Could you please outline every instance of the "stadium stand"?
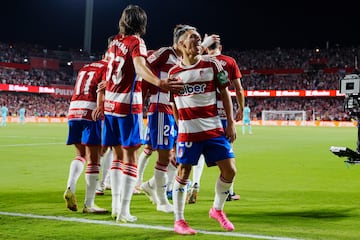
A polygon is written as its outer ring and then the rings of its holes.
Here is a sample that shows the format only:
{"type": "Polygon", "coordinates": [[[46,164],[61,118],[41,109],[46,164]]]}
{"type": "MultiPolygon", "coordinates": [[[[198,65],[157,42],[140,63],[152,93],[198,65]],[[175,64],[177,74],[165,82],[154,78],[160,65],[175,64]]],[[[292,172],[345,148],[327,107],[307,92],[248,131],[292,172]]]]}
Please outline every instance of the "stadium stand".
{"type": "MultiPolygon", "coordinates": [[[[360,46],[348,47],[335,46],[331,48],[319,49],[284,49],[278,48],[271,50],[224,51],[225,54],[235,57],[243,75],[242,84],[246,92],[260,90],[282,90],[290,91],[303,90],[318,91],[337,90],[339,86],[339,81],[344,75],[353,71],[357,62],[353,60],[355,56],[359,56],[360,46]]],[[[38,86],[58,86],[63,85],[71,89],[75,81],[78,68],[88,62],[99,59],[101,53],[90,55],[80,50],[50,50],[43,46],[20,43],[20,44],[0,43],[0,84],[12,84],[38,86]]],[[[246,96],[252,111],[252,118],[260,119],[262,110],[306,110],[307,120],[316,120],[329,121],[336,120],[347,121],[352,118],[344,111],[343,106],[344,96],[318,96],[306,97],[284,96],[280,97],[274,96],[246,96]]],[[[28,114],[39,114],[43,116],[65,116],[70,97],[55,97],[51,94],[8,92],[1,91],[0,94],[2,102],[6,102],[11,112],[15,112],[19,102],[24,102],[28,104],[29,108],[28,114]]]]}

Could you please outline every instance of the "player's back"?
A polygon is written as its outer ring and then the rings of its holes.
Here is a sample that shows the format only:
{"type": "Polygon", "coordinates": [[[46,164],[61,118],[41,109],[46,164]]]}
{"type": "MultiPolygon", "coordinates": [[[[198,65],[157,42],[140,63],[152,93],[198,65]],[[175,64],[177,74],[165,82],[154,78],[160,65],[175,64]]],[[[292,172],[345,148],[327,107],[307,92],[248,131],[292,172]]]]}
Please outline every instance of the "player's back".
{"type": "Polygon", "coordinates": [[[91,113],[96,108],[97,104],[97,87],[100,82],[105,79],[105,77],[107,66],[107,62],[102,60],[95,62],[85,65],[79,70],[76,83],[75,84],[73,95],[70,104],[68,114],[68,120],[81,119],[92,120],[91,113]]]}
{"type": "Polygon", "coordinates": [[[102,60],[85,65],[79,70],[73,94],[71,101],[77,101],[81,100],[85,101],[96,102],[97,96],[96,92],[98,83],[105,79],[106,72],[107,66],[107,62],[102,60]]]}
{"type": "Polygon", "coordinates": [[[136,74],[133,59],[137,57],[142,57],[146,58],[147,54],[145,43],[141,38],[133,35],[131,36],[123,36],[118,34],[111,43],[106,54],[106,60],[109,62],[108,67],[108,71],[106,77],[107,83],[105,97],[105,114],[117,114],[142,113],[142,90],[141,83],[142,79],[136,74]]]}

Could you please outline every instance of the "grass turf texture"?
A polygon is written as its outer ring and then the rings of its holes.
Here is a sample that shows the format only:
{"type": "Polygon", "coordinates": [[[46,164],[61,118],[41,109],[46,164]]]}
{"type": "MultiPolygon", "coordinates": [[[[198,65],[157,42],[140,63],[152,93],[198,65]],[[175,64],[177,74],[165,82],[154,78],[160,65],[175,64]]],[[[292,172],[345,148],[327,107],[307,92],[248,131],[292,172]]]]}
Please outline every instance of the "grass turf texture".
{"type": "MultiPolygon", "coordinates": [[[[241,195],[241,200],[225,203],[225,211],[237,230],[233,233],[246,234],[254,234],[249,237],[240,236],[226,236],[227,239],[252,239],[256,235],[268,237],[272,236],[302,239],[358,239],[360,235],[360,192],[360,165],[345,166],[344,158],[339,158],[329,151],[330,146],[345,146],[356,149],[357,128],[291,127],[263,127],[253,126],[253,135],[241,135],[241,127],[238,127],[238,137],[234,145],[238,171],[235,182],[235,192],[241,195]]],[[[93,215],[81,213],[84,198],[85,184],[84,174],[80,178],[77,186],[78,212],[72,212],[65,208],[63,194],[65,190],[70,162],[73,158],[75,152],[73,146],[66,146],[67,124],[31,124],[21,125],[11,122],[6,128],[0,127],[0,213],[0,239],[181,239],[185,237],[172,233],[173,215],[155,211],[156,207],[149,202],[145,195],[134,195],[131,206],[131,213],[139,218],[136,224],[167,227],[171,230],[134,228],[83,222],[60,221],[22,216],[9,216],[4,213],[32,214],[38,216],[54,216],[66,219],[98,220],[113,224],[110,215],[93,215]]],[[[185,216],[192,228],[212,232],[223,232],[218,223],[208,217],[208,212],[213,200],[215,182],[219,174],[218,168],[204,168],[198,201],[196,204],[186,205],[185,216]]],[[[111,211],[111,193],[108,189],[104,196],[97,196],[95,201],[99,206],[107,208],[111,211]]],[[[156,153],[153,153],[143,178],[147,180],[152,176],[156,153]]],[[[221,236],[199,233],[191,239],[217,239],[221,236]]]]}

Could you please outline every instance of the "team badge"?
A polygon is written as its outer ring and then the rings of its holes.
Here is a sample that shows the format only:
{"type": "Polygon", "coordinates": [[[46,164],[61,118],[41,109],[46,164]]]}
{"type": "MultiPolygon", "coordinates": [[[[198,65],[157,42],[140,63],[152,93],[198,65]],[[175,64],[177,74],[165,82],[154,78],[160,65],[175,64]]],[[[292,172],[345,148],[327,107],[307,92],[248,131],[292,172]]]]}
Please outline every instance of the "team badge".
{"type": "Polygon", "coordinates": [[[228,74],[226,70],[224,70],[220,72],[217,75],[217,77],[221,85],[225,85],[225,84],[229,83],[228,74]]]}

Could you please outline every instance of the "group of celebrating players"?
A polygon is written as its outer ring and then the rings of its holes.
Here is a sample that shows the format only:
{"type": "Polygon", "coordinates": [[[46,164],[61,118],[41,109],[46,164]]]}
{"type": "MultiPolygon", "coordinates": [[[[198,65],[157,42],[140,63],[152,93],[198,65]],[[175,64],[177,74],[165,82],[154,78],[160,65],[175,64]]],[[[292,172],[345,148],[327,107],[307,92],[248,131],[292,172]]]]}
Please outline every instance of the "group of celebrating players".
{"type": "MultiPolygon", "coordinates": [[[[244,93],[240,82],[241,74],[234,59],[221,54],[220,40],[218,35],[205,36],[203,40],[195,27],[181,24],[175,26],[173,34],[173,45],[149,52],[141,36],[145,34],[147,22],[147,13],[138,5],[129,5],[123,10],[119,23],[119,33],[110,39],[107,50],[102,60],[86,65],[79,71],[69,109],[68,118],[69,130],[67,144],[75,146],[76,156],[71,163],[66,190],[64,196],[68,208],[74,211],[78,209],[75,193],[77,181],[85,166],[86,191],[83,213],[107,213],[106,209],[97,206],[95,202],[96,190],[100,173],[100,157],[107,149],[111,149],[112,155],[110,170],[112,205],[111,217],[120,223],[137,221],[137,217],[130,213],[131,196],[138,191],[144,192],[156,205],[158,211],[174,214],[174,231],[180,235],[197,234],[185,220],[184,213],[186,202],[195,204],[200,185],[200,180],[196,180],[189,193],[186,191],[193,166],[218,166],[220,174],[215,184],[215,196],[208,215],[219,222],[222,228],[228,231],[235,230],[234,226],[223,211],[224,205],[229,196],[235,200],[240,198],[233,191],[233,184],[236,173],[235,156],[231,146],[236,138],[235,121],[241,120],[244,106],[244,93]],[[153,176],[150,180],[143,182],[142,177],[147,161],[153,150],[158,153],[153,176]],[[232,102],[228,87],[230,83],[234,85],[239,108],[234,116],[232,102]],[[143,128],[143,99],[149,98],[146,132],[143,128]],[[173,204],[169,202],[167,194],[171,189],[173,204]],[[138,159],[137,154],[142,145],[145,149],[138,159]]],[[[199,168],[196,172],[201,174],[203,168],[199,168]]]]}

